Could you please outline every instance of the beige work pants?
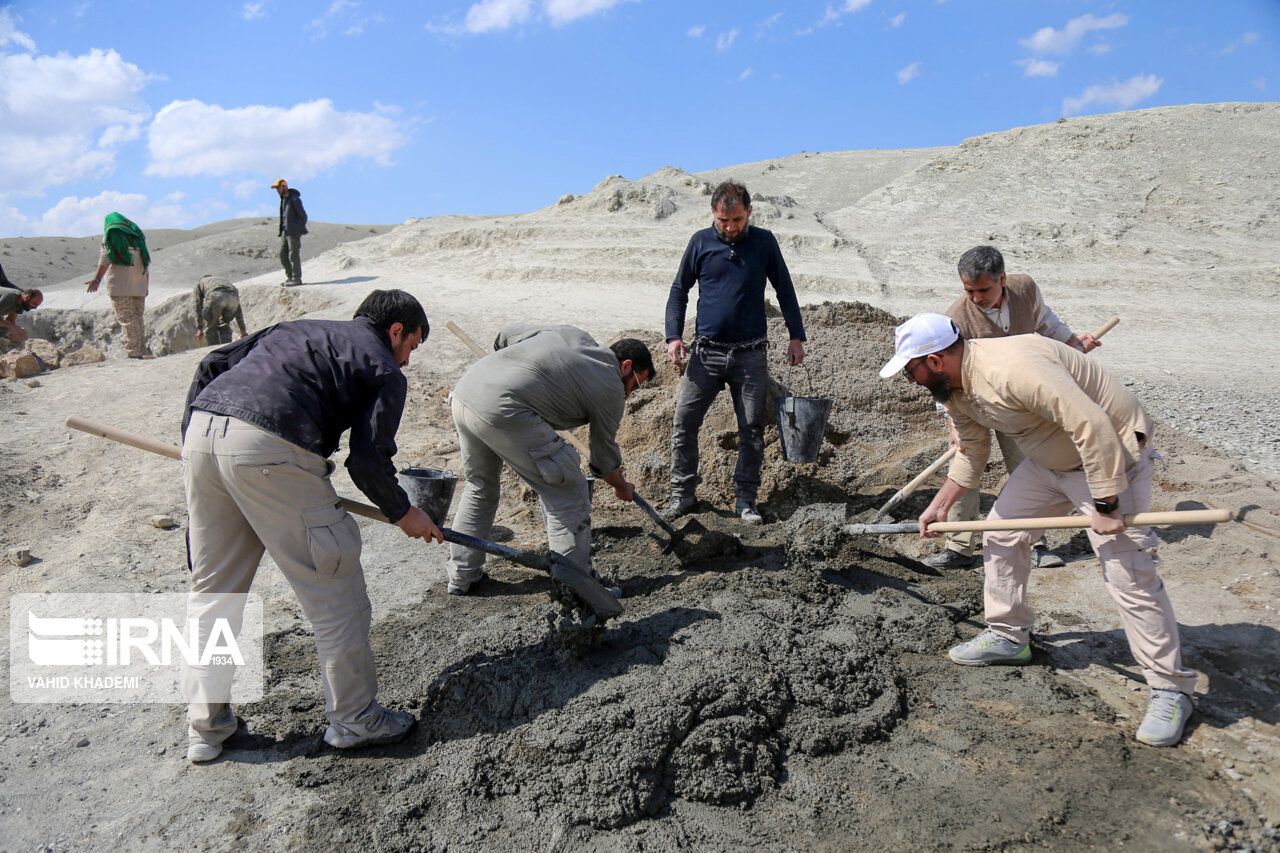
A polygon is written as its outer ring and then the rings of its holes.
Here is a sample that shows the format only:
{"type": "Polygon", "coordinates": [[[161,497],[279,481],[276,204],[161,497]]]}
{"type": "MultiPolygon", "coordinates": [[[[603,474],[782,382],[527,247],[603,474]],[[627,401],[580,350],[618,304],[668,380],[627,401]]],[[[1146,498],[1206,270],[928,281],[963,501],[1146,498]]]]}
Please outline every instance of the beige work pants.
{"type": "MultiPolygon", "coordinates": [[[[980,512],[981,490],[976,487],[966,492],[963,497],[950,508],[946,520],[950,522],[960,522],[971,521],[978,518],[980,512]]],[[[981,547],[981,533],[967,531],[948,533],[945,538],[945,547],[966,556],[972,556],[981,547]]],[[[993,430],[1002,454],[1006,471],[1011,474],[1025,458],[1016,443],[1009,435],[993,430]]]]}
{"type": "MultiPolygon", "coordinates": [[[[361,538],[356,522],[344,509],[329,480],[333,463],[255,426],[233,418],[196,411],[185,434],[182,456],[189,515],[189,550],[192,574],[190,611],[199,618],[201,636],[207,636],[215,617],[240,618],[204,604],[217,598],[200,593],[248,593],[264,550],[269,552],[289,582],[313,628],[328,719],[338,723],[359,722],[374,704],[378,680],[368,639],[371,611],[360,561],[361,538]]],[[[210,742],[221,742],[235,732],[235,717],[226,703],[190,701],[209,696],[200,686],[201,678],[217,679],[218,674],[191,667],[183,676],[190,730],[210,742]]]]}
{"type": "MultiPolygon", "coordinates": [[[[1089,530],[1088,536],[1101,564],[1104,581],[1118,608],[1127,640],[1151,687],[1193,694],[1197,674],[1182,664],[1178,627],[1168,595],[1156,570],[1158,541],[1151,527],[1132,527],[1116,536],[1101,536],[1089,530]]],[[[1030,571],[1031,545],[1043,534],[1042,530],[988,532],[984,535],[985,579],[985,615],[988,626],[1003,637],[1020,644],[1028,641],[1036,614],[1026,603],[1026,590],[1030,571]]],[[[1009,477],[989,517],[993,520],[1067,515],[1073,508],[1087,517],[1093,513],[1093,500],[1083,471],[1056,472],[1027,458],[1009,477]]],[[[1120,511],[1126,515],[1150,511],[1154,452],[1146,446],[1140,459],[1125,472],[1130,485],[1119,497],[1120,511]]]]}
{"type": "Polygon", "coordinates": [[[126,355],[133,357],[140,357],[147,354],[144,325],[144,311],[145,297],[137,296],[110,296],[116,318],[124,334],[126,355]]]}

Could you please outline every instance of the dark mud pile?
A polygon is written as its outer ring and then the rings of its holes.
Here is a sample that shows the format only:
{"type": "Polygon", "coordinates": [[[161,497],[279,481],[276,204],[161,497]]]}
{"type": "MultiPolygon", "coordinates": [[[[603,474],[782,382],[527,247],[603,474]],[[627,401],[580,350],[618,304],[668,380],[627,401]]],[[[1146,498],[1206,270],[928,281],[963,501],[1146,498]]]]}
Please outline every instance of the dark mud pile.
{"type": "MultiPolygon", "coordinates": [[[[682,523],[688,542],[674,554],[662,554],[666,539],[635,509],[598,495],[594,550],[596,568],[624,587],[626,610],[589,649],[557,638],[547,578],[494,560],[478,595],[448,599],[440,587],[373,627],[384,703],[416,711],[422,722],[410,739],[396,746],[337,756],[317,740],[323,726],[309,635],[299,632],[271,637],[266,699],[240,709],[255,734],[241,740],[249,760],[281,761],[276,779],[306,803],[289,820],[290,844],[309,848],[442,849],[728,849],[745,845],[773,849],[1202,849],[1250,806],[1212,782],[1193,753],[1141,748],[1107,705],[1036,650],[1036,665],[1019,670],[958,668],[945,660],[945,649],[980,629],[981,578],[970,572],[937,573],[916,562],[918,543],[848,538],[840,524],[877,506],[944,448],[940,420],[920,390],[875,375],[889,353],[894,318],[860,304],[807,308],[814,392],[837,400],[820,458],[807,466],[784,462],[770,427],[762,502],[767,524],[747,527],[731,515],[736,429],[725,394],[703,429],[700,511],[682,523]]],[[[653,385],[633,395],[621,438],[630,476],[655,505],[663,503],[675,374],[666,363],[653,385]]],[[[419,385],[423,458],[450,452],[440,384],[419,385]]],[[[520,547],[537,548],[542,540],[535,503],[514,482],[501,518],[520,547]]],[[[272,842],[244,820],[232,828],[236,845],[265,846],[272,842]]],[[[1256,850],[1276,849],[1255,825],[1242,826],[1256,850]]],[[[933,495],[928,487],[903,510],[909,518],[933,495]]]]}

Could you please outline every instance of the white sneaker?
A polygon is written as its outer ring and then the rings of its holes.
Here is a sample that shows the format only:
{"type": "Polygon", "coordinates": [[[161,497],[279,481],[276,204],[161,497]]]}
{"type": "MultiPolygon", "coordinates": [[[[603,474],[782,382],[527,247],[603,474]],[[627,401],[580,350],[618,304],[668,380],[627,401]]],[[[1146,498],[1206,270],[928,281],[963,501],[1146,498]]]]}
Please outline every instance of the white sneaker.
{"type": "Polygon", "coordinates": [[[1152,689],[1144,718],[1135,736],[1139,742],[1158,747],[1175,745],[1181,739],[1184,727],[1193,709],[1191,699],[1180,691],[1163,689],[1152,689]]]}
{"type": "Polygon", "coordinates": [[[210,742],[205,740],[198,735],[189,735],[187,758],[190,763],[203,763],[211,761],[219,757],[223,749],[222,742],[210,742]]]}
{"type": "Polygon", "coordinates": [[[327,729],[324,735],[324,742],[340,750],[379,744],[387,744],[397,742],[407,735],[417,724],[417,719],[411,713],[390,710],[374,702],[375,711],[362,722],[344,723],[332,723],[327,729]]]}
{"type": "Polygon", "coordinates": [[[1017,644],[997,634],[992,629],[988,628],[968,642],[954,646],[949,652],[950,659],[957,664],[972,666],[999,665],[1024,665],[1031,662],[1031,654],[1029,644],[1017,644]]]}

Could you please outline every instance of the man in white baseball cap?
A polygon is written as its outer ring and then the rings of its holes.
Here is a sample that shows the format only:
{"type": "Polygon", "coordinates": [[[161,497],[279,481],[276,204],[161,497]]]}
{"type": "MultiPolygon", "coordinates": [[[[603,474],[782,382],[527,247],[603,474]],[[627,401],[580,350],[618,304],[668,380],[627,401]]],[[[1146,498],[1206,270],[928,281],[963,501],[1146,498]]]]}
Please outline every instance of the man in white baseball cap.
{"type": "MultiPolygon", "coordinates": [[[[1130,390],[1080,350],[1038,334],[965,340],[948,316],[921,313],[896,329],[895,356],[881,369],[882,378],[901,370],[912,383],[926,387],[951,418],[960,443],[944,484],[918,521],[924,537],[931,523],[944,520],[953,504],[979,483],[990,453],[992,429],[1013,437],[1026,458],[1010,475],[989,516],[990,520],[1055,516],[1075,510],[1091,520],[1088,538],[1102,565],[1104,581],[1118,608],[1130,648],[1152,690],[1136,739],[1153,747],[1177,744],[1190,713],[1197,674],[1182,663],[1178,627],[1168,594],[1156,569],[1158,540],[1150,526],[1128,527],[1125,516],[1150,510],[1155,452],[1151,446],[1153,421],[1130,390]]],[[[1031,662],[1030,638],[1035,614],[1026,601],[1032,546],[1043,530],[996,531],[984,533],[984,614],[988,627],[977,637],[950,649],[949,659],[961,665],[1023,665],[1031,662]]]]}

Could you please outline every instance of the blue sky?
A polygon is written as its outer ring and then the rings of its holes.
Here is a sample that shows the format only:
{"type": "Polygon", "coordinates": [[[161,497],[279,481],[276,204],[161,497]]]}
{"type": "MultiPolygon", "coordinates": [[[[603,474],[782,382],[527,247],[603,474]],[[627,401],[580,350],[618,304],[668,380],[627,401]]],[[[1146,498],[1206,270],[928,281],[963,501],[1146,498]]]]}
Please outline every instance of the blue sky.
{"type": "Polygon", "coordinates": [[[1280,0],[802,0],[717,3],[646,0],[483,0],[457,3],[378,0],[111,3],[99,0],[0,3],[0,236],[96,234],[106,213],[118,209],[146,228],[188,228],[231,217],[274,215],[279,202],[268,184],[280,176],[301,190],[311,219],[377,224],[450,213],[509,214],[548,206],[565,193],[584,193],[610,173],[636,179],[667,164],[693,172],[806,151],[955,145],[970,136],[1072,116],[1187,103],[1280,100],[1280,0]]]}

